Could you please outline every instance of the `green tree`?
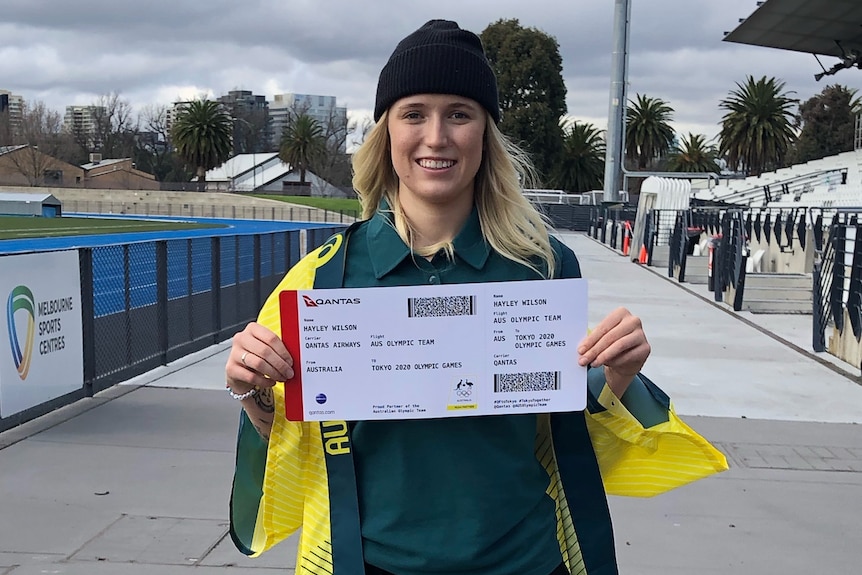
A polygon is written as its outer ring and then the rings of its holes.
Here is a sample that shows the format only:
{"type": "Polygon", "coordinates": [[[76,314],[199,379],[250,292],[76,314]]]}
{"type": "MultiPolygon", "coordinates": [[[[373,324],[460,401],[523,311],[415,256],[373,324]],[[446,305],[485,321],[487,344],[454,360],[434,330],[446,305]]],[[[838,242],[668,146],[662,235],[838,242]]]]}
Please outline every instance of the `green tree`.
{"type": "Polygon", "coordinates": [[[855,119],[859,102],[855,100],[856,90],[835,84],[828,86],[819,94],[800,104],[797,123],[803,127],[790,156],[791,163],[801,163],[852,150],[854,146],[855,119]]]}
{"type": "Polygon", "coordinates": [[[522,27],[517,19],[504,20],[500,19],[487,27],[480,35],[491,65],[497,77],[502,117],[499,129],[529,153],[537,170],[542,178],[548,178],[555,173],[559,164],[563,147],[563,137],[560,122],[566,111],[566,89],[562,75],[562,60],[557,39],[537,29],[522,27]]]}
{"type": "Polygon", "coordinates": [[[637,94],[635,102],[630,100],[626,115],[625,152],[626,158],[635,164],[639,170],[643,170],[649,167],[669,152],[673,144],[674,132],[670,125],[674,111],[666,102],[659,98],[651,98],[645,95],[637,94]]]}
{"type": "Polygon", "coordinates": [[[574,121],[564,131],[562,162],[557,177],[557,185],[562,189],[572,193],[580,193],[592,190],[602,189],[603,183],[606,147],[602,132],[590,123],[585,123],[574,121]]]}
{"type": "Polygon", "coordinates": [[[704,135],[689,133],[687,137],[683,137],[681,143],[675,146],[668,158],[668,170],[678,172],[720,172],[720,168],[717,163],[718,153],[716,146],[707,143],[704,135]]]}
{"type": "Polygon", "coordinates": [[[272,121],[267,110],[256,108],[243,108],[235,106],[233,112],[233,154],[261,153],[273,151],[272,132],[272,121]]]}
{"type": "Polygon", "coordinates": [[[325,146],[325,152],[315,159],[310,169],[325,182],[324,187],[320,192],[324,195],[330,195],[333,190],[329,189],[329,183],[338,188],[352,189],[352,178],[351,155],[346,152],[348,136],[355,133],[358,125],[356,121],[350,123],[333,102],[326,112],[325,116],[320,123],[321,133],[325,146]]]}
{"type": "Polygon", "coordinates": [[[312,164],[326,153],[326,143],[323,129],[317,121],[304,113],[297,116],[293,116],[284,131],[281,139],[279,151],[279,158],[294,169],[298,169],[300,174],[300,185],[306,185],[306,173],[312,164]]]}
{"type": "Polygon", "coordinates": [[[796,138],[793,127],[794,115],[791,109],[799,101],[792,98],[784,90],[785,82],[772,78],[762,77],[759,81],[748,75],[745,84],[737,83],[738,89],[730,92],[728,96],[720,102],[720,108],[727,110],[721,122],[719,154],[727,158],[729,167],[734,170],[740,169],[747,174],[755,175],[782,167],[796,138]]]}
{"type": "Polygon", "coordinates": [[[127,158],[132,157],[136,146],[136,141],[140,133],[139,124],[134,116],[132,107],[130,102],[120,97],[119,93],[113,92],[99,96],[91,105],[92,131],[89,135],[93,145],[86,151],[93,152],[101,152],[103,159],[114,158],[127,158]]]}
{"type": "Polygon", "coordinates": [[[230,117],[217,102],[209,100],[196,100],[188,103],[178,115],[171,132],[171,140],[177,152],[189,165],[194,167],[199,182],[205,182],[207,171],[219,166],[231,157],[232,145],[232,123],[230,117]]]}
{"type": "Polygon", "coordinates": [[[135,143],[134,160],[137,168],[154,175],[161,182],[167,181],[167,175],[173,171],[173,164],[182,164],[177,159],[170,141],[170,134],[168,128],[168,108],[164,105],[151,105],[146,106],[139,112],[138,121],[140,130],[135,143]]]}

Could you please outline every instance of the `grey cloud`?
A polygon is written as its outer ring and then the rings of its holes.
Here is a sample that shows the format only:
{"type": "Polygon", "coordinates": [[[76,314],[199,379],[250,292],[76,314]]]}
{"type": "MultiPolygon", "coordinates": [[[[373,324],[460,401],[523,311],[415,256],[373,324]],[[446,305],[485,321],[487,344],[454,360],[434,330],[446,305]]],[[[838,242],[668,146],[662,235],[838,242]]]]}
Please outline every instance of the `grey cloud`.
{"type": "MultiPolygon", "coordinates": [[[[0,52],[0,86],[31,99],[43,99],[56,110],[74,102],[88,102],[109,91],[118,91],[135,104],[166,103],[184,86],[221,93],[238,87],[271,96],[275,90],[332,94],[352,109],[371,109],[378,72],[398,40],[430,18],[449,18],[478,33],[497,19],[518,18],[523,26],[536,27],[554,36],[560,45],[571,116],[602,121],[607,115],[612,42],[613,3],[590,0],[499,0],[493,3],[469,3],[464,0],[441,0],[416,6],[394,0],[369,2],[290,0],[150,0],[144,3],[113,0],[4,0],[0,52]]],[[[711,2],[684,0],[632,0],[629,93],[645,93],[665,99],[676,109],[675,120],[681,126],[717,126],[720,116],[717,102],[748,74],[780,77],[804,99],[826,86],[812,81],[818,65],[812,57],[763,48],[740,46],[721,42],[722,34],[755,9],[754,0],[711,2]]],[[[848,70],[833,80],[857,88],[862,82],[862,73],[848,70]]]]}

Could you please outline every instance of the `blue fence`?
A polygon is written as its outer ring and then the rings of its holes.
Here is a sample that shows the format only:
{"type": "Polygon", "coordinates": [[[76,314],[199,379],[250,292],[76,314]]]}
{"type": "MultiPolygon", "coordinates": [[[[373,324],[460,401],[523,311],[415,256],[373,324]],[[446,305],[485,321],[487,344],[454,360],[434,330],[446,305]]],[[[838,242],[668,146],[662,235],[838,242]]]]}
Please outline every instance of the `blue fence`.
{"type": "Polygon", "coordinates": [[[326,226],[299,230],[161,240],[78,248],[81,277],[81,310],[83,323],[84,387],[78,391],[0,420],[0,432],[5,430],[192,353],[229,338],[255,318],[264,300],[303,253],[315,248],[346,226],[326,226]]]}

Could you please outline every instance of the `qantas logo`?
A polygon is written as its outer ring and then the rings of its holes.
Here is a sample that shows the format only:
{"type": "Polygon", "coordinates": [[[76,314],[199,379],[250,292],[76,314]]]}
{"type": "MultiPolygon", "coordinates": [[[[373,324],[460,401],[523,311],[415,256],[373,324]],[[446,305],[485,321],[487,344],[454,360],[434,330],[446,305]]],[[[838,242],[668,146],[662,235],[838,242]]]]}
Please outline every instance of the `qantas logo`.
{"type": "Polygon", "coordinates": [[[349,304],[353,305],[361,303],[359,298],[323,298],[313,299],[306,295],[301,295],[306,306],[307,307],[318,307],[324,305],[338,305],[349,304]]]}

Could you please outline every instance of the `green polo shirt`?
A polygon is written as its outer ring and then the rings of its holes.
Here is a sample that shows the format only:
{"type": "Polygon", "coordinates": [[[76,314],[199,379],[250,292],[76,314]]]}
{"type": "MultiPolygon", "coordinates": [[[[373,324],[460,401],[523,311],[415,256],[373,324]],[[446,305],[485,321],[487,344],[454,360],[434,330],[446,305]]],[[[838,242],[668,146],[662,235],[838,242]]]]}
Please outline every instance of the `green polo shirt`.
{"type": "MultiPolygon", "coordinates": [[[[452,573],[479,575],[547,575],[561,562],[553,501],[546,493],[549,477],[534,455],[537,419],[534,415],[507,415],[447,419],[356,422],[353,440],[365,561],[397,575],[452,573]]],[[[356,229],[350,236],[343,287],[359,287],[465,283],[541,279],[537,273],[492,251],[483,238],[475,209],[454,242],[454,261],[440,253],[431,260],[411,254],[385,215],[379,214],[356,229]]],[[[572,250],[553,240],[559,259],[557,277],[580,277],[580,268],[572,250]]]]}

